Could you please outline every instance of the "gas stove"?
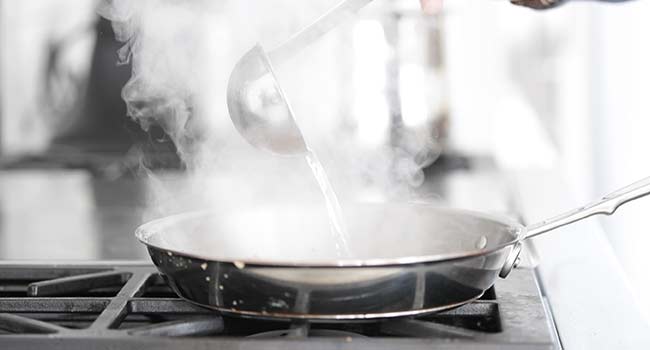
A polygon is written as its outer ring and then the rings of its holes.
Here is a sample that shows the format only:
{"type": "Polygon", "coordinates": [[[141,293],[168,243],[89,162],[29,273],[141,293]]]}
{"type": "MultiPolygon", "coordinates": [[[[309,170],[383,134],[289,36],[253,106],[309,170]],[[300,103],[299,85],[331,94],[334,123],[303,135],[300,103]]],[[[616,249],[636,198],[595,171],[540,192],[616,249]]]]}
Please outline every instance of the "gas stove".
{"type": "Polygon", "coordinates": [[[422,349],[457,349],[470,347],[474,349],[555,349],[560,347],[553,318],[538,287],[534,269],[523,268],[515,270],[507,280],[501,280],[480,299],[459,308],[430,316],[359,323],[338,322],[334,323],[285,322],[226,317],[178,298],[167,286],[163,278],[153,266],[145,262],[113,262],[83,263],[0,263],[0,348],[41,349],[95,349],[112,348],[135,349],[242,349],[302,349],[308,347],[312,349],[348,348],[363,349],[395,349],[399,348],[422,349]]]}

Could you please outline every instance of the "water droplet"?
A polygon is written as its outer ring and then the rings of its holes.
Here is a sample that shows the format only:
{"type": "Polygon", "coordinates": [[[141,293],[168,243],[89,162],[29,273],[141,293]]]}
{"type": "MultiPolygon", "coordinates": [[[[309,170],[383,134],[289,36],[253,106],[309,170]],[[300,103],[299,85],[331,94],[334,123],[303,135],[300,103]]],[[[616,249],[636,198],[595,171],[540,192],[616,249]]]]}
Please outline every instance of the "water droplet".
{"type": "Polygon", "coordinates": [[[210,276],[206,276],[205,278],[206,282],[209,282],[211,280],[210,276]]]}
{"type": "Polygon", "coordinates": [[[229,275],[228,274],[224,274],[224,278],[227,279],[229,278],[229,275]]]}
{"type": "Polygon", "coordinates": [[[237,301],[233,300],[235,301],[232,301],[232,305],[235,306],[237,306],[237,301]]]}
{"type": "Polygon", "coordinates": [[[224,290],[224,286],[222,285],[220,285],[218,286],[219,290],[224,290]]]}
{"type": "Polygon", "coordinates": [[[280,309],[287,309],[290,307],[289,306],[286,301],[280,299],[270,298],[268,302],[268,305],[273,308],[280,309]]]}

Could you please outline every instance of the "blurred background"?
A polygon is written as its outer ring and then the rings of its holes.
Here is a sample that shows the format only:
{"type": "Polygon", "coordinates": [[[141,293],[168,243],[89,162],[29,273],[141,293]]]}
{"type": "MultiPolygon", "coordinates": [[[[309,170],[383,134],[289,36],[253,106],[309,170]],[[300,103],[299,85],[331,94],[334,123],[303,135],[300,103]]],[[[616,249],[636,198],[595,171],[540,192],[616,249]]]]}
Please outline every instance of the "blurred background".
{"type": "MultiPolygon", "coordinates": [[[[446,167],[463,167],[467,159],[490,159],[503,173],[550,171],[566,179],[571,198],[583,202],[650,174],[650,164],[644,151],[650,148],[650,51],[650,2],[638,1],[614,5],[579,1],[543,13],[509,5],[508,1],[450,0],[440,14],[423,15],[416,0],[379,0],[288,64],[276,69],[306,135],[328,165],[335,183],[351,196],[416,198],[428,175],[446,167]]],[[[103,5],[92,0],[0,1],[0,201],[1,209],[0,258],[64,257],[70,247],[60,242],[77,242],[75,258],[145,257],[130,237],[133,227],[148,217],[203,206],[190,193],[203,191],[186,184],[183,172],[205,170],[206,154],[216,153],[221,161],[218,173],[241,171],[235,164],[241,159],[274,163],[267,168],[283,172],[289,161],[268,160],[239,140],[224,109],[223,91],[232,62],[257,40],[271,47],[338,1],[278,1],[271,5],[252,1],[236,5],[227,1],[210,5],[199,20],[184,22],[153,39],[159,52],[148,52],[154,61],[130,59],[109,20],[121,13],[101,11],[103,5]],[[172,84],[169,89],[153,94],[146,89],[126,106],[121,94],[136,64],[146,78],[170,70],[184,77],[184,71],[175,71],[175,61],[190,67],[213,67],[199,74],[187,69],[191,77],[210,76],[186,89],[177,87],[178,79],[161,79],[161,84],[172,84]],[[155,65],[168,47],[173,47],[188,25],[201,34],[210,49],[190,53],[201,58],[200,63],[173,56],[161,66],[155,65]],[[159,105],[172,98],[181,98],[184,118],[159,105]],[[180,194],[188,206],[159,209],[180,194]],[[112,232],[130,232],[119,243],[103,241],[112,232]],[[38,246],[25,247],[25,231],[39,237],[38,246]],[[251,26],[256,34],[237,40],[241,28],[251,26]],[[239,26],[222,24],[229,18],[240,21],[239,26]],[[158,209],[151,214],[152,200],[158,209]]],[[[634,290],[640,293],[650,288],[648,247],[650,243],[650,202],[642,201],[601,222],[634,290]]],[[[166,17],[150,26],[148,16],[140,13],[141,27],[154,32],[167,24],[166,17]]],[[[212,194],[223,196],[224,184],[212,194]]],[[[197,9],[186,8],[190,20],[197,9]]],[[[642,301],[644,309],[650,314],[650,303],[642,301]]],[[[132,17],[117,22],[134,24],[132,17]]]]}

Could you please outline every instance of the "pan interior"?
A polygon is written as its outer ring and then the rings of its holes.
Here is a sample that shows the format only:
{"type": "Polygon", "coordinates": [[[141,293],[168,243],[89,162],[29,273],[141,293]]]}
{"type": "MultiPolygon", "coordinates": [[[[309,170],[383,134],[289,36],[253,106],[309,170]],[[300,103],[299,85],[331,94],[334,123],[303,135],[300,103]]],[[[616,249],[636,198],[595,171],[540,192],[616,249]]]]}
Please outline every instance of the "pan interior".
{"type": "Polygon", "coordinates": [[[308,204],[296,205],[260,205],[244,208],[231,208],[227,210],[182,214],[154,221],[139,228],[136,234],[141,241],[155,247],[209,260],[286,265],[317,265],[327,262],[394,260],[427,257],[459,255],[497,248],[509,243],[514,239],[518,225],[466,211],[437,208],[425,205],[411,204],[348,204],[343,209],[348,232],[347,236],[350,255],[345,255],[336,248],[326,212],[321,206],[308,204]]]}

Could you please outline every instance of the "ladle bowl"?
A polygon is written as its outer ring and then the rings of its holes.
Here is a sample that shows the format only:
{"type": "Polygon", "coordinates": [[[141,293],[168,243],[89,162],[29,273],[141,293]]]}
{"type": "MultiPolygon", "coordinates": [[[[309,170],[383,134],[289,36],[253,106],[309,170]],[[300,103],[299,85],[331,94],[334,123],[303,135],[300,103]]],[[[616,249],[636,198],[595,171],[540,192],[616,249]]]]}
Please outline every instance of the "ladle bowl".
{"type": "Polygon", "coordinates": [[[299,128],[296,124],[292,110],[284,93],[278,83],[268,56],[260,45],[256,45],[250,50],[238,61],[231,74],[229,81],[227,95],[227,103],[230,115],[234,125],[243,137],[253,146],[282,155],[297,155],[307,153],[307,148],[299,128]]]}
{"type": "Polygon", "coordinates": [[[314,22],[293,36],[283,44],[268,53],[258,44],[241,57],[231,72],[227,93],[227,102],[229,113],[235,127],[246,140],[252,145],[279,155],[305,155],[308,150],[289,103],[276,78],[272,64],[285,62],[306,46],[313,42],[373,0],[343,0],[314,22]]]}

